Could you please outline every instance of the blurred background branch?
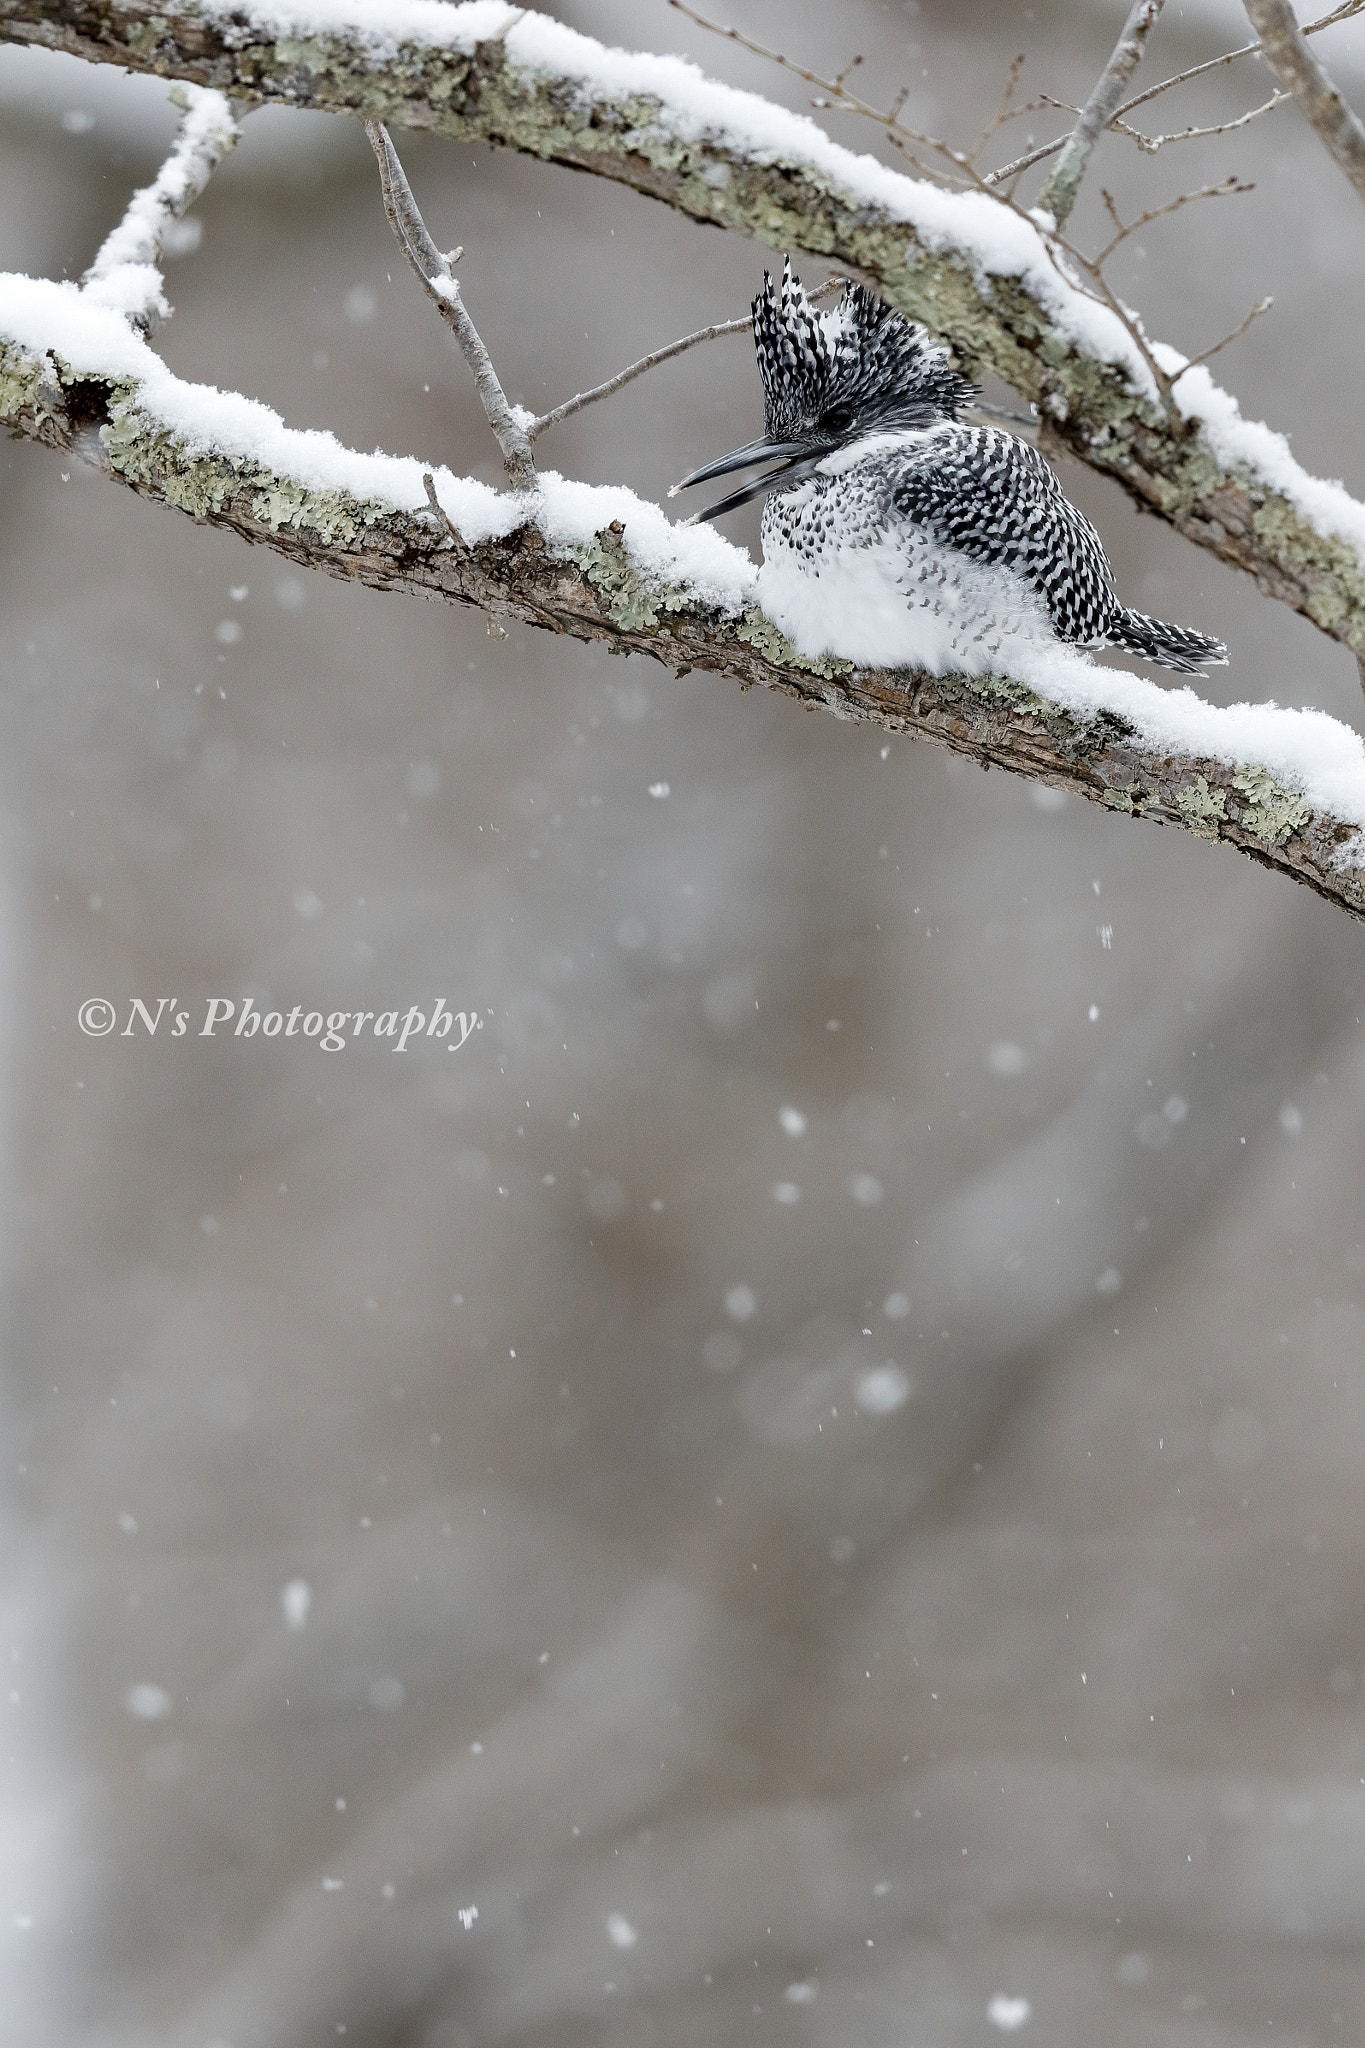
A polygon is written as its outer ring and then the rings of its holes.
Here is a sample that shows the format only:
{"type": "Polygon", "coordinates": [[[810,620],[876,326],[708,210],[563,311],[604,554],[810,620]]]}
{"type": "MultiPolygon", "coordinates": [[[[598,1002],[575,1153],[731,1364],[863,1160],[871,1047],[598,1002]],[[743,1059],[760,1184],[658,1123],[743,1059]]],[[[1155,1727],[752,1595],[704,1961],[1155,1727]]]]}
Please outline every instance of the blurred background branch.
{"type": "Polygon", "coordinates": [[[1248,16],[1259,35],[1264,56],[1332,156],[1359,193],[1365,199],[1365,126],[1349,105],[1309,45],[1288,0],[1244,0],[1248,16]]]}

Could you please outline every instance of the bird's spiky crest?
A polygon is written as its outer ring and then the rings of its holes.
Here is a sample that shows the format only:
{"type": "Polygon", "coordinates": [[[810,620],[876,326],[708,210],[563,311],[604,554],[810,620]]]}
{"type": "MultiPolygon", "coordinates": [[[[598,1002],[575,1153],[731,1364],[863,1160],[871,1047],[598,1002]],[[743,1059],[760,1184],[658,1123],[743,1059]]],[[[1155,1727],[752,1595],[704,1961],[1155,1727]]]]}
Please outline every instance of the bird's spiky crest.
{"type": "Polygon", "coordinates": [[[953,417],[974,396],[975,387],[950,367],[947,348],[860,285],[851,286],[831,312],[817,313],[786,257],[779,288],[766,272],[763,288],[752,304],[755,346],[765,394],[765,427],[771,441],[804,439],[832,421],[864,433],[883,425],[926,423],[932,417],[953,417]]]}

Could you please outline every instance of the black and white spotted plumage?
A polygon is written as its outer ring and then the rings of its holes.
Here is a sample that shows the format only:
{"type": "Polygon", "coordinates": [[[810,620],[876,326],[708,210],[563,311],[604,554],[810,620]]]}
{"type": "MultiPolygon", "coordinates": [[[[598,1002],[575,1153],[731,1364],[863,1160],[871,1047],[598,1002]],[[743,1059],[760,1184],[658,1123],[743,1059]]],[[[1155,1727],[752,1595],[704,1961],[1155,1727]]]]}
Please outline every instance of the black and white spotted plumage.
{"type": "Polygon", "coordinates": [[[1099,534],[1065,496],[1049,464],[1029,443],[996,428],[971,424],[960,416],[977,393],[952,367],[946,348],[862,287],[852,287],[830,313],[814,309],[787,262],[779,287],[767,275],[753,310],[756,351],[765,394],[765,439],[697,473],[692,482],[773,457],[782,466],[711,509],[717,512],[766,491],[759,598],[802,650],[888,666],[983,670],[1046,643],[1122,648],[1189,674],[1228,658],[1219,640],[1143,616],[1120,603],[1099,534]]]}

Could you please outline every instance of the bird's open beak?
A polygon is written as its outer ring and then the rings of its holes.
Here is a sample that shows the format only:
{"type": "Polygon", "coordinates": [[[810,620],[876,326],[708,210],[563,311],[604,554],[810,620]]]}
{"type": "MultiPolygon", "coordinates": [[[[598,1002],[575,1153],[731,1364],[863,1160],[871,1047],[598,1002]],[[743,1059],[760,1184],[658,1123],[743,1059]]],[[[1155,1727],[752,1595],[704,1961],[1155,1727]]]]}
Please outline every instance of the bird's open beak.
{"type": "Polygon", "coordinates": [[[774,481],[810,455],[809,449],[798,443],[772,441],[760,438],[689,474],[669,491],[670,498],[697,484],[765,462],[774,462],[777,466],[695,516],[689,524],[709,519],[749,502],[769,489],[774,481]]]}

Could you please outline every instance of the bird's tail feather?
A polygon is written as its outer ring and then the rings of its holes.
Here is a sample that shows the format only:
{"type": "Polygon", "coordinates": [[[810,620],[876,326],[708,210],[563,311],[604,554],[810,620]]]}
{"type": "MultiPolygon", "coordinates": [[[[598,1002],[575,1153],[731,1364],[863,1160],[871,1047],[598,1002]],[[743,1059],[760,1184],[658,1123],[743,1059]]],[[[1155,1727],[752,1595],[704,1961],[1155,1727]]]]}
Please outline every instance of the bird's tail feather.
{"type": "Polygon", "coordinates": [[[1125,607],[1120,607],[1107,635],[1108,644],[1121,648],[1176,671],[1189,674],[1201,673],[1206,665],[1225,665],[1228,660],[1228,649],[1219,639],[1155,619],[1125,607]]]}

